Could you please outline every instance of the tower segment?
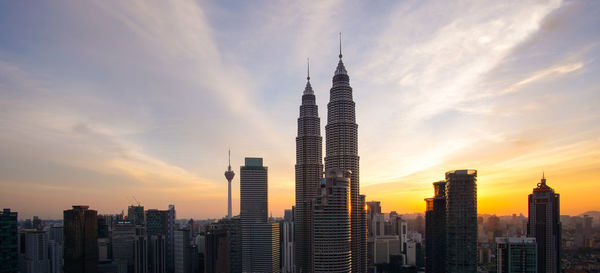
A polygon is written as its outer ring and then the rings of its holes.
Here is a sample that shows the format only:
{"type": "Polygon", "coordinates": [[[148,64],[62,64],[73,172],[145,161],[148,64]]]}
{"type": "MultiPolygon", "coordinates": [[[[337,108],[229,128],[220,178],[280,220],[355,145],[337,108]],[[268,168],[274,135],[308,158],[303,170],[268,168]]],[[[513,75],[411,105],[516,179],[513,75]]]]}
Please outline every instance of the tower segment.
{"type": "Polygon", "coordinates": [[[351,220],[351,232],[352,272],[367,272],[366,230],[363,226],[362,216],[365,205],[360,196],[359,185],[358,133],[355,115],[355,105],[352,95],[353,90],[349,82],[349,76],[342,60],[341,41],[341,33],[340,35],[340,51],[338,64],[332,80],[332,87],[330,90],[330,100],[328,104],[328,112],[326,129],[326,145],[325,168],[326,170],[338,168],[351,171],[350,184],[351,220]]]}
{"type": "Polygon", "coordinates": [[[320,119],[318,115],[318,108],[316,104],[316,99],[310,81],[309,66],[307,66],[307,82],[303,92],[298,121],[298,134],[296,138],[296,159],[295,172],[296,194],[295,231],[295,260],[297,272],[312,272],[313,243],[312,230],[313,226],[312,209],[312,200],[316,197],[323,171],[322,158],[322,138],[320,132],[320,119]]]}

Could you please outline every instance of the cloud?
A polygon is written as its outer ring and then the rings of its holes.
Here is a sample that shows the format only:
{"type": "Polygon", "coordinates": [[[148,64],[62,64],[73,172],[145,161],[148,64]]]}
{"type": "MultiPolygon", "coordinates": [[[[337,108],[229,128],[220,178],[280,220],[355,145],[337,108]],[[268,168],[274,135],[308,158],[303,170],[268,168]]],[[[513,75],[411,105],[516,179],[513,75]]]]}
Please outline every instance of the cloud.
{"type": "Polygon", "coordinates": [[[580,69],[585,65],[581,62],[572,63],[558,66],[551,67],[540,71],[535,72],[534,74],[528,77],[523,79],[507,88],[506,90],[501,91],[496,95],[502,95],[511,93],[519,91],[522,87],[533,82],[540,81],[553,76],[571,73],[580,69]]]}

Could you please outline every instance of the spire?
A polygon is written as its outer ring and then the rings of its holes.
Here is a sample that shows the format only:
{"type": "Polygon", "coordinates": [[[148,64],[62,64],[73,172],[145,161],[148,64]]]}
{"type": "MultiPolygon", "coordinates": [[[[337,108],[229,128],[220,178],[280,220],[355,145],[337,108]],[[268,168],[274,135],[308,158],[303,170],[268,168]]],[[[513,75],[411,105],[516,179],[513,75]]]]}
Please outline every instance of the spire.
{"type": "Polygon", "coordinates": [[[542,185],[546,185],[545,173],[543,171],[542,180],[541,178],[541,183],[542,185]]]}
{"type": "Polygon", "coordinates": [[[341,35],[341,31],[339,34],[339,61],[334,75],[347,75],[347,72],[344,65],[342,61],[342,50],[341,35]]]}
{"type": "Polygon", "coordinates": [[[306,86],[304,90],[303,95],[313,95],[314,93],[314,92],[310,83],[310,73],[309,58],[307,58],[307,81],[306,86]]]}
{"type": "Polygon", "coordinates": [[[228,170],[231,170],[230,157],[230,149],[229,147],[228,154],[228,170]]]}
{"type": "Polygon", "coordinates": [[[342,44],[341,35],[341,31],[339,34],[339,59],[341,60],[343,55],[342,54],[342,44]]]}
{"type": "Polygon", "coordinates": [[[543,172],[542,177],[540,183],[538,183],[536,188],[534,188],[534,192],[545,192],[552,191],[552,188],[547,185],[546,183],[545,172],[543,172]]]}

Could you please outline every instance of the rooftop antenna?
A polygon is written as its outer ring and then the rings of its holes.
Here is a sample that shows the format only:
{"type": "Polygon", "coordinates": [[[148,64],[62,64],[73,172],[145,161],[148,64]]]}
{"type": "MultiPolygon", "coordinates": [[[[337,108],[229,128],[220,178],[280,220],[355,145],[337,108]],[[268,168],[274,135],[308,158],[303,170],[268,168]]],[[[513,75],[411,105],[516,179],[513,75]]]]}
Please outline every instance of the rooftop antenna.
{"type": "Polygon", "coordinates": [[[310,67],[309,58],[307,58],[307,79],[309,82],[310,78],[310,67]]]}

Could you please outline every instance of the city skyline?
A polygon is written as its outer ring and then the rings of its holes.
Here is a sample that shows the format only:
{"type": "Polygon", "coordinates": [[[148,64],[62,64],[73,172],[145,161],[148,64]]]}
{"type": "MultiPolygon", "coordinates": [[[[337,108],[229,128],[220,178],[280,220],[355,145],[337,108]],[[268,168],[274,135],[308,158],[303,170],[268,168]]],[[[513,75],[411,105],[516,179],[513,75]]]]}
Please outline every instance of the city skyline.
{"type": "MultiPolygon", "coordinates": [[[[311,80],[321,118],[325,117],[331,77],[337,60],[337,32],[344,32],[344,63],[352,80],[360,130],[358,140],[361,159],[361,194],[384,203],[384,212],[412,213],[425,211],[424,198],[430,196],[431,183],[447,170],[472,168],[478,170],[478,212],[484,214],[527,214],[527,195],[544,172],[561,197],[561,213],[574,215],[596,209],[597,195],[581,189],[592,187],[600,175],[600,112],[594,103],[600,100],[598,83],[599,21],[593,15],[600,10],[600,2],[534,1],[519,4],[481,3],[446,4],[429,2],[374,5],[336,2],[286,5],[265,2],[244,6],[200,2],[152,3],[148,2],[106,3],[2,3],[0,22],[0,72],[0,178],[2,206],[18,212],[21,219],[37,216],[57,219],[73,204],[86,204],[103,214],[117,213],[138,199],[148,208],[162,208],[175,203],[180,218],[220,218],[227,214],[227,186],[223,181],[223,168],[227,166],[226,149],[233,148],[232,167],[242,166],[244,157],[261,156],[269,168],[269,214],[280,216],[294,204],[294,142],[298,105],[305,81],[305,57],[311,57],[311,80]],[[477,8],[477,16],[463,11],[477,8]]],[[[233,180],[233,215],[239,214],[239,176],[233,180]]]]}

